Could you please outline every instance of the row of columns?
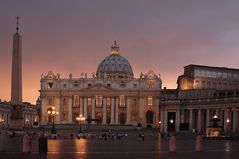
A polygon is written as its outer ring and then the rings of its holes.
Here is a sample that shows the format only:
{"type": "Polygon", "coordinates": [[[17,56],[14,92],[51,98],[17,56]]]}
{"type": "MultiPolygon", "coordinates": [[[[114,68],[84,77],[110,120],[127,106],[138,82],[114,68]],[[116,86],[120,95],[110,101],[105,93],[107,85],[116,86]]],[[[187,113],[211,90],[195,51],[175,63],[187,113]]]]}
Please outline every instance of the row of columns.
{"type": "MultiPolygon", "coordinates": [[[[103,113],[102,114],[102,124],[106,124],[107,122],[107,118],[110,118],[110,124],[119,124],[119,120],[120,114],[121,112],[125,114],[124,123],[127,124],[132,124],[139,123],[146,124],[146,114],[147,110],[153,111],[153,124],[157,124],[159,120],[159,100],[158,98],[153,101],[153,105],[152,106],[148,106],[147,104],[147,100],[143,97],[137,98],[135,103],[133,103],[134,101],[132,97],[127,97],[126,95],[125,102],[125,106],[124,110],[121,110],[119,106],[120,101],[120,97],[103,97],[102,107],[97,107],[96,104],[96,98],[92,97],[85,96],[81,96],[79,100],[78,105],[74,105],[74,101],[73,98],[67,98],[67,101],[65,105],[61,102],[62,97],[56,97],[54,101],[54,105],[56,109],[59,113],[60,114],[55,117],[55,120],[56,124],[63,123],[72,123],[74,119],[72,114],[78,113],[85,117],[86,118],[90,115],[91,119],[96,119],[97,112],[103,113]],[[64,118],[64,121],[62,117],[64,110],[67,115],[68,116],[64,118]],[[138,114],[132,118],[132,111],[136,112],[138,114]],[[107,98],[110,98],[110,104],[109,102],[107,106],[107,98]],[[91,103],[89,106],[88,99],[91,98],[91,103]],[[63,106],[67,106],[67,109],[62,110],[63,106]],[[110,111],[106,111],[109,107],[110,111]],[[150,107],[149,110],[147,107],[150,107]]],[[[44,97],[44,100],[42,100],[43,109],[42,110],[42,124],[47,124],[48,120],[47,108],[49,107],[47,103],[47,101],[44,97]]],[[[93,124],[96,122],[92,121],[91,123],[93,124]]]]}
{"type": "MultiPolygon", "coordinates": [[[[239,131],[238,114],[238,109],[234,108],[233,109],[229,108],[223,109],[189,109],[191,108],[187,109],[189,111],[189,115],[187,116],[187,120],[189,124],[189,130],[191,131],[195,130],[198,132],[205,131],[205,130],[209,125],[210,127],[210,122],[214,115],[217,115],[218,117],[222,122],[223,131],[226,132],[230,131],[235,132],[239,131]],[[206,118],[202,115],[206,112],[206,118]],[[204,121],[206,122],[204,124],[203,120],[204,121]],[[196,115],[196,116],[193,115],[197,114],[196,115]]],[[[175,112],[176,119],[175,122],[175,131],[178,132],[180,131],[180,123],[185,123],[185,115],[184,113],[185,109],[171,109],[163,108],[161,106],[160,115],[160,131],[163,132],[168,132],[168,112],[175,112]]]]}
{"type": "MultiPolygon", "coordinates": [[[[221,124],[222,122],[223,131],[225,132],[229,131],[229,130],[234,132],[238,131],[239,127],[238,126],[238,109],[206,109],[206,119],[205,127],[208,128],[206,127],[210,126],[210,121],[213,117],[215,115],[222,121],[221,124]],[[212,112],[209,111],[214,111],[214,115],[212,112]],[[233,116],[233,118],[230,117],[233,116]]],[[[205,110],[205,109],[189,109],[190,114],[189,117],[190,117],[189,124],[189,129],[192,131],[194,129],[201,133],[202,129],[202,110],[205,110]],[[197,128],[195,125],[193,128],[193,111],[196,111],[197,113],[197,128]]]]}
{"type": "MultiPolygon", "coordinates": [[[[119,122],[119,99],[117,96],[116,98],[112,97],[110,99],[110,124],[118,124],[119,122]]],[[[80,114],[81,114],[85,117],[89,116],[88,115],[88,109],[87,111],[88,103],[88,97],[81,97],[80,102],[81,102],[80,107],[80,114]]],[[[102,124],[106,124],[107,120],[106,115],[107,117],[107,109],[106,111],[107,105],[107,98],[103,98],[102,118],[102,124]]],[[[130,124],[130,115],[131,109],[130,98],[127,98],[126,101],[126,124],[130,124]]],[[[91,118],[94,119],[96,118],[95,113],[96,115],[96,107],[95,102],[96,104],[95,98],[92,98],[91,111],[91,118]]],[[[94,121],[93,123],[95,123],[94,121]]],[[[70,106],[71,108],[71,105],[70,106]]]]}

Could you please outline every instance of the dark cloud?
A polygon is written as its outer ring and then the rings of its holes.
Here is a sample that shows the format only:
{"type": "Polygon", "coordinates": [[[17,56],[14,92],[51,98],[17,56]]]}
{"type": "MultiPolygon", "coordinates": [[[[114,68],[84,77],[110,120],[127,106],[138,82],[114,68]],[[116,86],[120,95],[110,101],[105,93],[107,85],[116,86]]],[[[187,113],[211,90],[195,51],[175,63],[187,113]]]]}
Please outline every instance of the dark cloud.
{"type": "Polygon", "coordinates": [[[21,16],[20,26],[20,30],[23,37],[23,68],[24,84],[23,82],[24,99],[33,102],[37,97],[40,84],[39,80],[41,73],[45,73],[49,70],[60,73],[66,78],[70,72],[75,76],[79,76],[81,72],[93,72],[104,57],[108,56],[110,52],[109,48],[113,41],[118,40],[122,55],[128,59],[133,67],[136,76],[141,72],[145,72],[152,68],[156,73],[161,73],[164,86],[175,88],[176,84],[177,76],[183,72],[183,66],[193,63],[198,64],[232,67],[239,68],[238,60],[239,56],[238,52],[239,30],[239,13],[238,9],[239,1],[235,0],[149,0],[106,0],[84,1],[72,0],[68,1],[62,0],[43,0],[39,1],[25,0],[20,1],[14,0],[0,3],[0,17],[1,21],[0,30],[0,52],[1,56],[0,63],[1,73],[4,78],[0,78],[0,86],[3,91],[0,92],[0,98],[9,99],[10,95],[10,82],[12,35],[14,33],[15,25],[14,16],[21,16]]]}

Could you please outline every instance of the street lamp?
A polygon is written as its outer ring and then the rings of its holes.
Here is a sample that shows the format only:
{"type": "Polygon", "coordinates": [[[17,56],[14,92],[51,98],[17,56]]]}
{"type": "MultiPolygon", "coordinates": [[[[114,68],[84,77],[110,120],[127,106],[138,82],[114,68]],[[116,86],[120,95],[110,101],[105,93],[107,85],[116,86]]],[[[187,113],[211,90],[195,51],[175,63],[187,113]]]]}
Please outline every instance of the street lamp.
{"type": "Polygon", "coordinates": [[[55,121],[55,119],[54,119],[57,114],[58,116],[58,113],[55,109],[55,107],[52,107],[48,108],[47,112],[50,117],[51,115],[52,119],[52,123],[53,121],[51,133],[55,134],[56,132],[54,123],[55,121]]]}
{"type": "Polygon", "coordinates": [[[79,117],[76,117],[76,120],[79,122],[80,126],[80,133],[82,131],[81,126],[81,122],[84,121],[85,121],[85,117],[83,117],[80,113],[79,117]]]}
{"type": "Polygon", "coordinates": [[[163,122],[159,121],[158,123],[159,129],[158,127],[160,133],[161,130],[161,123],[163,122]]]}

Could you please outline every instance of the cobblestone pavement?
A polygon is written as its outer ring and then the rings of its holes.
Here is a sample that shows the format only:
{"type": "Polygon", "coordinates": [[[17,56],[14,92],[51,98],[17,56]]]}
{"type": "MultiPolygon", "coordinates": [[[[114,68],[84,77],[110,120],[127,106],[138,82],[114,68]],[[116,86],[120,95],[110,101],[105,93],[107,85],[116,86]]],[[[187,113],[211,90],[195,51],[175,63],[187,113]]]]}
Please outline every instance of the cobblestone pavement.
{"type": "MultiPolygon", "coordinates": [[[[0,159],[26,159],[31,158],[36,159],[40,158],[57,159],[69,159],[73,158],[86,159],[157,159],[197,159],[206,159],[210,158],[223,159],[238,159],[239,149],[239,140],[224,141],[222,140],[207,140],[203,141],[203,152],[195,152],[194,147],[195,142],[193,136],[177,136],[177,149],[175,153],[169,152],[169,141],[167,138],[163,138],[160,142],[156,133],[145,133],[145,141],[138,140],[138,133],[133,133],[128,135],[128,139],[108,139],[107,141],[95,139],[84,139],[76,140],[78,139],[68,140],[48,140],[48,154],[44,156],[36,153],[29,154],[25,154],[18,152],[0,152],[0,159]]],[[[13,139],[12,142],[16,142],[13,139]]]]}

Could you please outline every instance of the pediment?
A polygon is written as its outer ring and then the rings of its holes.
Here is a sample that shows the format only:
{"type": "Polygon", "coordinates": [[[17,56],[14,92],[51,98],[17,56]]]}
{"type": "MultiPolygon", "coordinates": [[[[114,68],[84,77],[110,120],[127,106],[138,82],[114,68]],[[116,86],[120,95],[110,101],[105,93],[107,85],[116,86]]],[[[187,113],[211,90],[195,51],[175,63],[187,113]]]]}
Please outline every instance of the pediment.
{"type": "Polygon", "coordinates": [[[86,91],[113,91],[117,90],[110,87],[108,87],[100,83],[95,83],[97,84],[93,84],[93,85],[89,87],[84,89],[86,91]]]}

